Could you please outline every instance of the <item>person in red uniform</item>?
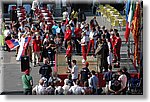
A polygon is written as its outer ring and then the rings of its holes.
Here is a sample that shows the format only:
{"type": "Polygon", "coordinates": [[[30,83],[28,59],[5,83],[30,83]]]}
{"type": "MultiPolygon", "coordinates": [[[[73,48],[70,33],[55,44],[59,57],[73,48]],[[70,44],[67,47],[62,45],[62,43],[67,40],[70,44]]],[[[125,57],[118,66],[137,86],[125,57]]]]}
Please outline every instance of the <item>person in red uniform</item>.
{"type": "Polygon", "coordinates": [[[116,67],[120,67],[120,55],[121,43],[122,43],[121,39],[119,35],[119,33],[116,33],[115,45],[114,46],[115,50],[113,51],[115,51],[115,55],[114,55],[117,61],[116,66],[116,67]]]}
{"type": "Polygon", "coordinates": [[[65,58],[66,58],[66,63],[68,64],[68,68],[67,66],[68,71],[71,70],[72,66],[71,63],[72,51],[72,46],[71,41],[67,41],[67,46],[65,58]]]}
{"type": "Polygon", "coordinates": [[[116,49],[114,45],[115,45],[116,37],[113,30],[112,32],[111,30],[110,35],[111,33],[111,38],[110,38],[113,50],[113,53],[114,57],[112,62],[115,63],[116,63],[117,60],[115,54],[116,56],[116,49]]]}
{"type": "Polygon", "coordinates": [[[80,27],[81,25],[79,23],[74,32],[75,34],[75,42],[77,54],[80,54],[81,52],[81,45],[78,43],[81,41],[81,37],[82,29],[80,27]]]}
{"type": "Polygon", "coordinates": [[[82,62],[84,63],[86,60],[86,50],[87,46],[87,42],[86,38],[87,40],[86,32],[82,32],[81,47],[82,49],[82,55],[83,59],[82,62]]]}
{"type": "Polygon", "coordinates": [[[65,46],[66,50],[67,48],[67,42],[71,40],[72,31],[71,30],[70,25],[66,25],[66,30],[64,38],[65,46]]]}
{"type": "Polygon", "coordinates": [[[33,41],[32,43],[33,47],[32,45],[33,49],[32,47],[33,51],[33,55],[32,53],[33,57],[32,55],[33,61],[33,65],[35,68],[37,63],[39,65],[40,52],[41,44],[40,36],[38,35],[36,35],[36,37],[33,41]]]}
{"type": "Polygon", "coordinates": [[[95,52],[94,46],[94,42],[96,33],[95,30],[97,29],[93,28],[92,29],[92,30],[89,35],[89,38],[90,40],[88,45],[87,56],[90,52],[91,51],[93,56],[95,56],[94,52],[95,52]],[[92,47],[92,52],[91,50],[92,47]]]}

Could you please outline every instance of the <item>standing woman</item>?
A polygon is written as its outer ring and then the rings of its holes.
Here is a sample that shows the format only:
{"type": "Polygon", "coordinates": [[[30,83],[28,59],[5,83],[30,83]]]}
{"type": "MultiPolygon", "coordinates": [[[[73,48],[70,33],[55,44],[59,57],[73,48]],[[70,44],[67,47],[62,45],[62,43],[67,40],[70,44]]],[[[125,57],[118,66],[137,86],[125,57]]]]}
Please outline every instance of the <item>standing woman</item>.
{"type": "Polygon", "coordinates": [[[65,54],[66,61],[68,65],[67,69],[70,70],[71,70],[72,66],[71,64],[72,52],[72,46],[71,41],[68,41],[67,43],[66,56],[65,54]]]}

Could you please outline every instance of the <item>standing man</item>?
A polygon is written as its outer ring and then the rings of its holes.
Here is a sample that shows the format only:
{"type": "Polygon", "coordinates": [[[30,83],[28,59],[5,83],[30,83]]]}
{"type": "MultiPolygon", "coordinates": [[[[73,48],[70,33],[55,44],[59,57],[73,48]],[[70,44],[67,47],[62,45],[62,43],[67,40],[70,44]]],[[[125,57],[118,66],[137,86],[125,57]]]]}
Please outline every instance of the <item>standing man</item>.
{"type": "Polygon", "coordinates": [[[39,65],[40,52],[41,44],[40,36],[38,35],[36,35],[36,37],[33,41],[32,43],[33,47],[32,45],[33,49],[32,47],[33,51],[33,55],[32,53],[33,57],[32,56],[33,59],[33,65],[35,68],[37,63],[39,65]]]}
{"type": "Polygon", "coordinates": [[[113,52],[114,57],[112,63],[116,63],[117,62],[115,54],[116,51],[114,50],[116,50],[115,47],[116,35],[115,37],[114,31],[112,31],[110,32],[111,36],[110,41],[111,41],[113,52]]]}
{"type": "Polygon", "coordinates": [[[80,77],[79,78],[81,81],[82,85],[84,85],[84,82],[88,82],[88,79],[90,74],[90,70],[88,69],[89,63],[87,62],[83,65],[85,66],[81,69],[80,73],[80,77]]]}
{"type": "Polygon", "coordinates": [[[76,60],[72,60],[72,67],[73,65],[71,72],[72,76],[72,80],[74,81],[74,84],[78,78],[78,67],[76,63],[77,63],[76,60]]]}
{"type": "Polygon", "coordinates": [[[107,81],[106,82],[105,89],[105,93],[108,94],[109,86],[109,81],[113,80],[112,79],[112,74],[113,74],[112,70],[112,66],[109,66],[108,72],[105,72],[103,78],[103,80],[107,81]]]}
{"type": "Polygon", "coordinates": [[[48,86],[48,81],[51,75],[52,71],[51,67],[52,66],[48,65],[48,60],[46,59],[44,59],[44,65],[42,65],[39,71],[39,74],[41,74],[41,77],[44,77],[48,80],[46,81],[47,83],[48,86]]]}
{"type": "Polygon", "coordinates": [[[84,12],[79,9],[78,12],[78,21],[81,25],[81,22],[85,22],[86,20],[86,16],[84,12]]]}
{"type": "Polygon", "coordinates": [[[118,32],[117,34],[116,32],[116,38],[114,47],[115,51],[114,49],[115,53],[115,55],[114,55],[117,61],[116,65],[114,66],[119,67],[120,67],[120,55],[121,43],[122,43],[121,39],[118,32]]]}
{"type": "Polygon", "coordinates": [[[98,77],[94,74],[96,73],[93,69],[91,72],[92,75],[89,79],[89,88],[90,86],[92,88],[92,92],[93,94],[97,94],[97,90],[98,82],[98,77]]]}
{"type": "Polygon", "coordinates": [[[95,53],[97,60],[97,66],[102,74],[102,59],[103,61],[102,56],[102,42],[100,38],[97,43],[98,45],[97,49],[96,49],[95,53]]]}
{"type": "Polygon", "coordinates": [[[70,24],[66,25],[66,29],[64,38],[65,46],[66,50],[67,48],[67,42],[70,41],[71,41],[72,32],[71,29],[70,25],[68,25],[70,24]]]}
{"type": "Polygon", "coordinates": [[[96,27],[99,26],[97,20],[96,21],[96,17],[95,15],[93,19],[91,19],[90,24],[90,28],[91,30],[96,27]]]}
{"type": "Polygon", "coordinates": [[[22,75],[22,81],[23,87],[25,91],[24,92],[25,95],[32,95],[32,91],[33,81],[32,76],[30,76],[30,70],[28,68],[24,73],[26,74],[22,75]]]}
{"type": "Polygon", "coordinates": [[[77,54],[79,54],[80,56],[81,50],[81,45],[78,43],[81,41],[81,37],[82,29],[80,28],[81,26],[79,23],[74,32],[75,34],[75,43],[77,54]]]}

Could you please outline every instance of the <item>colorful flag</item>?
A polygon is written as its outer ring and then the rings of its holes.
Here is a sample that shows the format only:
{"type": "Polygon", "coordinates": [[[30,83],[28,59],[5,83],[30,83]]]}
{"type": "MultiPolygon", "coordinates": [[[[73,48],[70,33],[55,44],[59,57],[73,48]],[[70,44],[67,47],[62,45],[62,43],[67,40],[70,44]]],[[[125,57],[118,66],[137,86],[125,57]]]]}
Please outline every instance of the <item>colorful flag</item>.
{"type": "Polygon", "coordinates": [[[134,40],[135,45],[134,46],[134,64],[136,64],[137,59],[139,56],[138,49],[139,51],[138,47],[139,41],[140,32],[139,34],[140,22],[140,3],[139,1],[136,5],[136,10],[135,10],[133,19],[132,23],[131,30],[134,40]]]}
{"type": "Polygon", "coordinates": [[[21,57],[21,56],[25,55],[25,51],[28,45],[31,40],[31,37],[25,37],[27,38],[22,37],[21,40],[19,49],[18,54],[16,58],[17,61],[19,61],[21,57]]]}
{"type": "MultiPolygon", "coordinates": [[[[127,12],[126,15],[126,29],[125,36],[124,36],[126,40],[127,43],[130,33],[131,25],[132,22],[135,9],[135,5],[136,7],[135,2],[136,1],[131,1],[130,4],[130,10],[129,11],[128,13],[127,11],[129,8],[127,7],[125,8],[127,8],[126,12],[127,12]]],[[[129,4],[128,1],[126,5],[128,5],[129,4]]]]}
{"type": "Polygon", "coordinates": [[[130,9],[130,0],[128,0],[126,3],[126,23],[128,20],[128,16],[130,9]]]}
{"type": "Polygon", "coordinates": [[[129,26],[128,24],[129,28],[131,28],[131,24],[132,22],[135,9],[135,5],[136,6],[134,1],[131,2],[130,10],[128,18],[129,26]]]}
{"type": "Polygon", "coordinates": [[[17,40],[13,39],[9,40],[7,40],[5,41],[8,46],[10,49],[11,50],[12,50],[19,46],[19,42],[17,40]]]}
{"type": "Polygon", "coordinates": [[[128,26],[129,26],[128,18],[130,10],[130,0],[128,0],[126,3],[126,30],[124,36],[126,40],[127,43],[129,35],[130,34],[130,30],[128,26]]]}

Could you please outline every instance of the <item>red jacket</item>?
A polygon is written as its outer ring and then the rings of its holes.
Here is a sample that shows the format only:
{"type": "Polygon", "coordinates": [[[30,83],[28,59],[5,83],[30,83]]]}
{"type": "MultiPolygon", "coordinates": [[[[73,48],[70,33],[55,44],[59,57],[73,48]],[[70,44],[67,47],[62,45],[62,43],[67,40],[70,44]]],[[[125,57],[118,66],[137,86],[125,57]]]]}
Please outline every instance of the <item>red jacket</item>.
{"type": "Polygon", "coordinates": [[[41,41],[39,40],[33,40],[32,45],[33,43],[33,52],[39,52],[41,47],[41,41]]]}
{"type": "Polygon", "coordinates": [[[72,46],[71,45],[67,47],[66,53],[67,57],[71,57],[72,53],[72,46]]]}
{"type": "Polygon", "coordinates": [[[115,45],[114,45],[116,49],[117,47],[118,51],[121,47],[121,44],[122,42],[120,37],[116,37],[115,41],[115,45]]]}
{"type": "Polygon", "coordinates": [[[82,29],[80,28],[76,28],[74,32],[76,36],[76,38],[81,38],[82,29]]]}
{"type": "Polygon", "coordinates": [[[69,40],[71,40],[72,31],[69,29],[67,30],[66,30],[65,34],[65,38],[64,39],[68,41],[69,40]]]}
{"type": "Polygon", "coordinates": [[[116,41],[116,36],[113,36],[111,39],[112,48],[114,48],[116,41]]]}

